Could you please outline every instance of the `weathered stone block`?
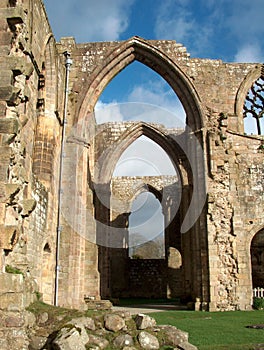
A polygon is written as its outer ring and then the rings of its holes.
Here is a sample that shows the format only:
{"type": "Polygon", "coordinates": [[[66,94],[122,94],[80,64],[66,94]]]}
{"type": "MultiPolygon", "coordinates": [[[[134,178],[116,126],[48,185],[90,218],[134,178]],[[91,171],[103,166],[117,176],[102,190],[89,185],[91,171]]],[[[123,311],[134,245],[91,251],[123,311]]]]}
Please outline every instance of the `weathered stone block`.
{"type": "Polygon", "coordinates": [[[4,8],[8,7],[9,1],[7,0],[0,0],[0,8],[4,8]]]}
{"type": "MultiPolygon", "coordinates": [[[[4,184],[5,191],[6,203],[7,201],[10,205],[14,200],[15,196],[18,194],[21,189],[21,186],[17,184],[4,184]]],[[[0,196],[1,198],[1,193],[0,196]]]]}
{"type": "Polygon", "coordinates": [[[113,344],[116,348],[122,348],[122,349],[126,346],[133,346],[134,344],[134,342],[132,336],[128,334],[123,334],[125,335],[120,335],[115,338],[113,344]]]}
{"type": "Polygon", "coordinates": [[[160,327],[166,335],[168,345],[176,346],[184,342],[188,342],[188,333],[180,330],[173,326],[165,325],[164,326],[160,326],[160,327]]]}
{"type": "Polygon", "coordinates": [[[22,208],[21,214],[23,217],[28,216],[33,212],[36,206],[36,201],[33,199],[26,199],[22,201],[21,200],[20,204],[22,208]]]}
{"type": "Polygon", "coordinates": [[[25,307],[24,302],[24,298],[23,293],[5,293],[7,294],[2,294],[1,297],[0,309],[3,310],[11,311],[15,311],[19,312],[24,310],[25,307]]]}
{"type": "Polygon", "coordinates": [[[143,331],[139,333],[138,340],[142,348],[148,350],[153,350],[157,349],[157,350],[161,347],[160,346],[158,339],[153,335],[147,332],[143,331]]]}
{"type": "Polygon", "coordinates": [[[3,66],[3,70],[0,73],[0,87],[3,87],[8,86],[12,84],[13,77],[13,73],[10,69],[8,70],[6,66],[6,70],[4,65],[8,66],[7,61],[3,62],[1,62],[3,66]]]}
{"type": "Polygon", "coordinates": [[[23,326],[24,324],[24,319],[22,315],[18,314],[13,314],[15,315],[8,315],[5,320],[6,327],[11,328],[19,328],[23,326]]]}
{"type": "Polygon", "coordinates": [[[154,327],[156,324],[156,320],[148,315],[142,314],[137,314],[135,318],[135,322],[137,326],[137,329],[143,330],[144,329],[154,327]]]}
{"type": "Polygon", "coordinates": [[[3,118],[1,119],[0,120],[0,133],[7,134],[17,134],[19,128],[19,124],[17,119],[9,118],[3,118]]]}
{"type": "Polygon", "coordinates": [[[13,103],[15,103],[17,99],[17,96],[20,90],[20,89],[11,85],[8,86],[0,87],[0,99],[13,103]]]}
{"type": "Polygon", "coordinates": [[[2,18],[5,17],[10,25],[14,25],[19,23],[23,23],[25,19],[25,13],[22,7],[18,6],[14,7],[4,8],[0,9],[0,15],[2,18]]]}
{"type": "Polygon", "coordinates": [[[84,350],[86,349],[85,344],[89,341],[89,337],[83,328],[80,333],[76,328],[69,329],[67,328],[63,328],[53,342],[54,345],[59,349],[75,349],[84,350]]]}
{"type": "Polygon", "coordinates": [[[117,315],[113,314],[107,314],[106,316],[105,314],[104,320],[105,328],[108,330],[115,332],[119,331],[125,327],[125,322],[123,318],[117,315]]]}
{"type": "MultiPolygon", "coordinates": [[[[34,69],[33,63],[29,62],[26,61],[24,57],[18,58],[19,57],[10,56],[6,62],[6,63],[11,71],[15,71],[25,75],[25,76],[29,77],[32,73],[34,69]]],[[[13,75],[13,72],[10,73],[13,75]]],[[[27,87],[28,86],[24,87],[27,88],[27,87]]]]}
{"type": "Polygon", "coordinates": [[[22,293],[24,290],[24,280],[22,275],[20,274],[1,273],[0,276],[0,294],[5,293],[22,293]]]}
{"type": "Polygon", "coordinates": [[[19,234],[19,230],[18,226],[10,226],[0,225],[0,246],[2,249],[11,250],[12,250],[15,244],[17,243],[19,234]]]}
{"type": "Polygon", "coordinates": [[[8,54],[10,51],[10,45],[12,38],[12,33],[10,32],[1,32],[0,35],[0,44],[8,46],[9,47],[1,47],[0,52],[2,54],[8,54]]]}
{"type": "Polygon", "coordinates": [[[6,195],[5,186],[4,184],[0,182],[0,203],[5,203],[6,199],[6,195]]]}

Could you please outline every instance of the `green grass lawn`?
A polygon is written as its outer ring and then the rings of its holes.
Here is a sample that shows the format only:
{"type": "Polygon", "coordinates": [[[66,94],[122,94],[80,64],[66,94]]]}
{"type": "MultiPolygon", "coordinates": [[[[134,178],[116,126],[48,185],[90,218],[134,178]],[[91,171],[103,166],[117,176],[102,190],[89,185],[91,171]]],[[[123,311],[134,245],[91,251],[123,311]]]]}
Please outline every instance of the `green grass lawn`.
{"type": "Polygon", "coordinates": [[[264,311],[242,311],[220,312],[206,312],[184,311],[170,311],[164,312],[151,313],[151,316],[155,318],[158,324],[169,324],[174,326],[189,333],[189,342],[197,346],[199,350],[221,350],[225,349],[230,350],[237,350],[264,349],[264,329],[255,329],[245,328],[249,325],[264,324],[264,311]],[[257,345],[262,344],[262,347],[257,345]]]}

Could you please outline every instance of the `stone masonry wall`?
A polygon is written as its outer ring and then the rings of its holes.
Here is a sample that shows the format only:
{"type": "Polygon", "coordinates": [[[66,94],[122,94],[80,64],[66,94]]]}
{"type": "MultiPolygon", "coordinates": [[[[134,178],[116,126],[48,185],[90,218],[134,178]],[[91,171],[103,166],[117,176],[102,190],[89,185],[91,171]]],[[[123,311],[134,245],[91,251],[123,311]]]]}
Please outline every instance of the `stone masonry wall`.
{"type": "MultiPolygon", "coordinates": [[[[0,83],[0,153],[1,165],[0,174],[0,231],[1,271],[4,272],[7,265],[18,269],[26,275],[29,280],[34,279],[39,283],[34,285],[35,291],[39,290],[45,292],[44,301],[53,302],[53,289],[56,229],[57,175],[56,165],[58,158],[60,125],[56,119],[55,108],[51,108],[57,99],[57,92],[62,87],[59,83],[54,91],[50,91],[49,84],[52,70],[59,78],[61,74],[51,63],[56,61],[55,52],[55,44],[42,1],[0,1],[0,58],[1,62],[0,83]],[[53,145],[51,157],[47,146],[51,136],[50,130],[52,130],[53,145]],[[40,136],[40,119],[43,125],[41,140],[40,136]],[[51,62],[48,52],[53,51],[53,58],[51,62]],[[48,167],[49,177],[44,175],[48,167]],[[50,126],[44,126],[48,119],[50,126]],[[47,263],[47,254],[51,255],[47,263]],[[37,157],[39,164],[37,168],[37,157]]],[[[27,287],[23,285],[24,290],[26,294],[27,287]]]]}
{"type": "MultiPolygon", "coordinates": [[[[74,38],[62,38],[59,43],[55,43],[42,0],[1,0],[0,5],[0,187],[0,277],[4,278],[6,265],[18,268],[28,277],[36,279],[37,283],[34,287],[44,293],[45,301],[52,303],[54,295],[54,269],[55,265],[59,183],[59,161],[64,99],[64,84],[65,72],[63,51],[70,51],[73,62],[70,74],[66,134],[67,146],[66,165],[63,180],[64,186],[71,177],[74,187],[65,187],[65,199],[70,201],[72,212],[78,214],[73,219],[75,225],[68,225],[66,216],[61,245],[62,251],[59,298],[65,305],[78,307],[83,301],[83,294],[100,297],[100,275],[98,271],[100,263],[96,244],[97,224],[94,218],[102,206],[95,207],[94,184],[109,192],[110,180],[104,156],[101,163],[97,161],[106,149],[111,157],[115,151],[115,141],[130,129],[127,124],[96,126],[93,112],[95,104],[107,84],[123,69],[135,60],[152,68],[166,80],[179,97],[187,114],[187,122],[192,134],[198,138],[204,153],[204,165],[196,160],[196,150],[192,150],[194,163],[194,175],[186,165],[185,199],[180,208],[181,215],[187,212],[191,197],[192,178],[203,171],[208,199],[203,214],[185,236],[183,259],[190,255],[190,262],[183,269],[189,281],[188,287],[193,298],[201,299],[201,308],[216,310],[249,309],[252,303],[251,244],[253,237],[264,228],[263,215],[264,204],[263,191],[263,136],[244,136],[243,117],[243,101],[254,80],[263,73],[263,65],[254,63],[227,63],[217,60],[191,58],[184,46],[174,41],[150,40],[134,37],[122,42],[76,43],[74,38]],[[70,151],[75,141],[84,149],[78,157],[79,165],[73,168],[75,151],[70,151]],[[96,239],[92,242],[79,235],[77,231],[85,232],[87,226],[90,236],[96,239]],[[101,183],[93,183],[96,165],[101,183]],[[77,124],[77,137],[72,133],[77,124]]],[[[156,137],[168,144],[157,128],[156,137]]],[[[129,141],[133,141],[141,133],[132,133],[129,141]]],[[[109,218],[106,209],[102,214],[106,223],[109,218]]],[[[178,154],[179,150],[172,151],[175,145],[171,145],[171,154],[178,154]]],[[[185,158],[177,156],[180,164],[185,158]]],[[[107,258],[103,262],[107,271],[107,258]]]]}
{"type": "MultiPolygon", "coordinates": [[[[246,191],[239,183],[237,170],[230,144],[236,148],[236,139],[240,139],[240,144],[247,145],[249,139],[243,135],[243,122],[239,109],[244,107],[237,104],[239,90],[241,85],[252,71],[260,68],[260,64],[245,64],[227,63],[217,60],[190,58],[184,49],[173,41],[162,42],[162,46],[159,41],[152,41],[147,43],[162,50],[172,59],[189,78],[201,100],[201,106],[203,113],[202,123],[204,127],[202,141],[208,163],[208,195],[209,201],[208,224],[208,239],[211,276],[214,287],[210,291],[212,309],[222,309],[239,307],[238,303],[244,309],[250,302],[250,280],[251,276],[249,255],[250,245],[254,228],[246,229],[247,233],[241,234],[245,229],[236,225],[238,211],[234,209],[239,206],[246,208],[245,201],[237,201],[238,191],[244,199],[246,191]],[[242,246],[246,243],[246,248],[244,254],[242,246]],[[238,261],[242,261],[238,269],[238,261]],[[215,230],[221,232],[215,235],[215,230]],[[210,258],[210,256],[214,256],[215,260],[210,258]],[[221,117],[226,115],[226,119],[221,117]],[[228,137],[228,142],[224,140],[228,137]],[[224,258],[222,262],[220,256],[224,258]],[[231,278],[227,277],[231,274],[231,278]]],[[[69,48],[72,52],[80,75],[75,74],[73,87],[75,104],[72,110],[74,116],[78,113],[78,95],[81,99],[85,94],[84,83],[87,87],[94,80],[101,68],[105,67],[111,55],[112,63],[119,49],[125,43],[97,43],[79,45],[71,41],[69,48]],[[96,68],[92,69],[93,64],[96,68]]],[[[100,144],[104,149],[112,145],[112,139],[119,136],[103,126],[104,130],[104,142],[100,144]]],[[[94,105],[102,90],[94,90],[90,89],[84,103],[89,111],[88,104],[94,105]]],[[[143,63],[143,57],[139,56],[136,47],[137,38],[127,41],[132,43],[131,49],[134,53],[129,60],[138,59],[143,63]]],[[[126,61],[118,66],[114,66],[109,74],[109,81],[118,71],[126,61]]],[[[254,162],[251,151],[249,149],[244,153],[248,163],[254,162]]],[[[263,225],[263,221],[256,211],[253,220],[258,225],[263,225]]],[[[262,141],[255,138],[255,142],[260,146],[262,141]]],[[[263,204],[263,198],[257,195],[261,202],[260,209],[263,204]]],[[[203,258],[203,264],[207,264],[207,260],[203,258]]],[[[103,78],[106,85],[108,77],[103,78]]],[[[94,156],[96,160],[101,152],[94,156]]],[[[247,164],[243,164],[243,168],[248,168],[247,164]]],[[[197,237],[201,236],[197,230],[197,237]]],[[[114,125],[115,131],[118,125],[114,125]]],[[[243,216],[239,213],[239,217],[243,216]]]]}
{"type": "Polygon", "coordinates": [[[136,298],[167,298],[167,264],[166,260],[152,259],[129,259],[129,273],[128,296],[136,298]]]}

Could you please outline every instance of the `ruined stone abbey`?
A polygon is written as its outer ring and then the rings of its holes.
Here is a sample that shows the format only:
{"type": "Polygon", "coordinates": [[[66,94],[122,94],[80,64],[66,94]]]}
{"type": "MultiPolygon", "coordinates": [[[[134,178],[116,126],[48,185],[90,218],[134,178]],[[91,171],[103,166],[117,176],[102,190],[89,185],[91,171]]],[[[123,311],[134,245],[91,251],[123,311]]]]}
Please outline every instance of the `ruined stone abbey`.
{"type": "Polygon", "coordinates": [[[193,302],[196,310],[249,310],[252,305],[253,287],[264,287],[264,141],[262,124],[264,103],[264,65],[260,63],[227,63],[217,60],[190,57],[186,48],[175,41],[151,40],[133,37],[121,42],[100,42],[78,43],[71,37],[65,37],[56,43],[41,0],[0,0],[0,52],[1,56],[0,91],[0,285],[1,309],[12,313],[23,310],[33,299],[35,293],[42,293],[44,302],[74,308],[82,307],[85,298],[98,300],[127,297],[177,298],[193,302]],[[97,124],[93,113],[95,105],[104,89],[113,78],[135,60],[147,66],[164,78],[181,101],[186,114],[186,129],[172,130],[145,121],[97,124]],[[137,195],[146,191],[152,192],[161,203],[165,222],[165,257],[161,259],[130,259],[128,252],[129,239],[128,222],[132,202],[137,195]],[[142,135],[156,142],[169,155],[178,175],[178,180],[172,177],[113,177],[113,171],[123,151],[142,135]],[[257,132],[248,133],[244,125],[245,120],[251,122],[257,132]]]}

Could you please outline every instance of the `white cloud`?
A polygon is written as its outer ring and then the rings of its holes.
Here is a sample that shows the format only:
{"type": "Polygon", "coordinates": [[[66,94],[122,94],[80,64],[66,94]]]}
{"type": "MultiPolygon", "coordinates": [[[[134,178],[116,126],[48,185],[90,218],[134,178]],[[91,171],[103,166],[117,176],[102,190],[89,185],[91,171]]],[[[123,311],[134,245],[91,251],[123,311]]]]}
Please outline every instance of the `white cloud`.
{"type": "Polygon", "coordinates": [[[166,127],[173,128],[173,127],[184,128],[186,116],[182,105],[178,98],[169,86],[159,80],[155,81],[154,80],[140,85],[134,85],[133,89],[126,97],[122,96],[120,97],[126,100],[126,102],[121,102],[113,101],[109,103],[105,103],[100,100],[96,103],[95,113],[97,124],[114,121],[141,121],[162,124],[166,127]]]}
{"type": "Polygon", "coordinates": [[[240,52],[246,47],[253,44],[258,47],[259,52],[254,51],[254,55],[246,55],[246,60],[250,60],[251,56],[253,61],[259,61],[263,60],[264,47],[263,42],[263,24],[264,0],[254,0],[250,1],[246,0],[201,0],[198,6],[196,0],[188,1],[180,1],[164,0],[159,10],[156,21],[155,32],[157,38],[162,39],[173,39],[184,44],[193,56],[204,56],[207,51],[211,57],[233,60],[241,57],[240,52]]]}
{"type": "Polygon", "coordinates": [[[142,136],[135,141],[124,151],[119,160],[117,164],[115,169],[114,176],[149,176],[172,175],[176,175],[175,169],[169,157],[163,149],[153,141],[144,136],[142,136]]]}
{"type": "Polygon", "coordinates": [[[51,0],[44,0],[45,5],[49,13],[49,19],[55,33],[58,33],[56,39],[58,40],[63,36],[75,36],[76,42],[103,41],[109,41],[118,40],[121,33],[122,33],[127,29],[129,22],[130,9],[134,1],[135,0],[111,0],[110,4],[108,0],[81,0],[77,2],[70,0],[57,1],[51,0]]]}
{"type": "Polygon", "coordinates": [[[132,205],[131,212],[132,212],[129,218],[129,226],[130,242],[130,246],[142,244],[146,242],[154,239],[158,236],[164,231],[164,217],[162,213],[162,209],[160,204],[153,194],[146,192],[138,196],[135,200],[132,205]],[[137,233],[140,232],[140,235],[137,233]]]}
{"type": "Polygon", "coordinates": [[[179,2],[176,9],[174,1],[169,0],[165,0],[160,7],[156,22],[155,29],[156,37],[163,39],[175,39],[178,41],[184,42],[192,32],[195,27],[195,23],[194,19],[191,15],[190,11],[185,8],[186,3],[183,1],[179,2]]]}
{"type": "Polygon", "coordinates": [[[250,40],[254,42],[261,37],[263,38],[263,22],[264,0],[250,0],[252,1],[244,0],[234,0],[231,2],[228,1],[229,11],[229,15],[227,15],[226,20],[229,27],[232,32],[239,40],[249,42],[250,40]]]}
{"type": "Polygon", "coordinates": [[[146,113],[142,115],[143,120],[149,122],[159,123],[164,125],[167,127],[183,127],[185,124],[185,112],[182,105],[177,96],[173,91],[164,84],[160,82],[151,81],[143,85],[135,85],[128,97],[128,102],[139,102],[146,103],[160,107],[155,110],[155,113],[146,113]]]}
{"type": "Polygon", "coordinates": [[[188,50],[192,50],[192,55],[199,55],[209,44],[212,33],[212,25],[210,17],[209,15],[205,23],[201,23],[201,18],[195,13],[193,1],[187,0],[178,1],[176,5],[174,0],[165,0],[160,7],[156,22],[154,31],[157,38],[162,39],[175,40],[187,46],[188,50]]]}
{"type": "Polygon", "coordinates": [[[234,58],[235,62],[260,62],[264,61],[264,56],[259,45],[257,43],[251,44],[249,43],[239,48],[239,49],[234,58]]]}
{"type": "Polygon", "coordinates": [[[98,125],[99,124],[105,123],[109,122],[118,121],[122,122],[124,119],[122,114],[120,110],[120,105],[116,102],[114,101],[110,103],[103,103],[103,102],[99,100],[96,105],[95,108],[95,117],[98,125]]]}

